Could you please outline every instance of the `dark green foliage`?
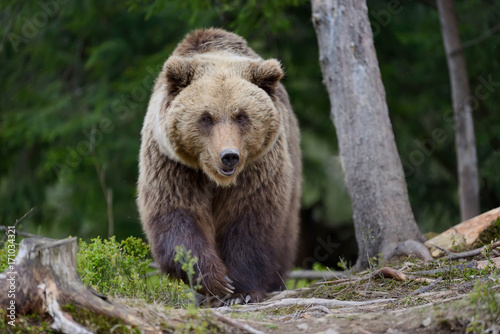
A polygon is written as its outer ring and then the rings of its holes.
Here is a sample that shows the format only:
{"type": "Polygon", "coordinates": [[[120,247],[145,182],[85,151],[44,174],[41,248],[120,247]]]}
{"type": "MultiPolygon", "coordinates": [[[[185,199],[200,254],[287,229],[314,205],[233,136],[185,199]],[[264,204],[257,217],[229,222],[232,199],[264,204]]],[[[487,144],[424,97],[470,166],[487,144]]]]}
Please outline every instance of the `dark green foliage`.
{"type": "Polygon", "coordinates": [[[125,295],[129,294],[133,296],[138,291],[145,287],[140,277],[147,273],[149,264],[151,261],[149,257],[149,246],[143,243],[140,239],[128,238],[121,243],[116,242],[114,237],[103,240],[98,236],[88,244],[80,239],[77,261],[78,271],[84,284],[91,286],[99,292],[105,294],[125,295]],[[140,242],[140,248],[131,246],[136,241],[140,242]]]}
{"type": "Polygon", "coordinates": [[[177,281],[169,280],[168,277],[155,275],[151,277],[147,276],[151,260],[148,245],[138,238],[130,237],[120,242],[115,241],[114,237],[102,240],[98,236],[89,243],[80,240],[77,258],[77,269],[83,283],[90,286],[100,293],[106,295],[129,298],[142,298],[149,302],[162,302],[172,306],[186,306],[191,299],[188,287],[177,281]]]}
{"type": "MultiPolygon", "coordinates": [[[[117,239],[142,234],[135,204],[140,129],[155,76],[163,62],[186,33],[193,28],[216,26],[235,31],[248,39],[252,47],[265,58],[274,57],[282,61],[287,74],[283,81],[289,93],[301,125],[305,180],[303,186],[304,219],[310,227],[350,223],[352,215],[337,154],[335,131],[329,116],[329,103],[320,71],[316,38],[310,16],[310,3],[303,0],[280,0],[262,1],[226,0],[154,1],[146,0],[112,1],[4,0],[0,5],[0,92],[0,224],[9,225],[33,207],[37,208],[18,228],[53,238],[76,235],[87,240],[98,235],[108,235],[108,195],[112,190],[112,211],[117,239]]],[[[448,76],[436,10],[419,2],[402,0],[395,14],[387,16],[389,1],[369,0],[370,16],[376,34],[375,41],[397,144],[405,166],[411,201],[417,220],[424,231],[445,229],[459,221],[453,125],[448,119],[451,103],[448,76]],[[444,130],[428,153],[417,144],[434,138],[438,129],[444,130]]],[[[481,203],[484,210],[497,206],[500,201],[500,175],[497,170],[500,164],[499,61],[500,34],[494,33],[465,49],[472,93],[477,99],[474,112],[481,183],[481,203]],[[479,88],[485,80],[494,82],[489,87],[479,88]]],[[[499,2],[466,0],[457,2],[462,41],[473,41],[496,26],[500,15],[499,2]]]]}
{"type": "Polygon", "coordinates": [[[493,221],[492,221],[490,226],[486,229],[481,232],[479,236],[478,240],[476,243],[477,247],[481,247],[495,241],[500,240],[500,217],[493,221]]]}
{"type": "MultiPolygon", "coordinates": [[[[375,38],[375,42],[394,131],[401,158],[405,167],[410,197],[416,218],[424,231],[440,231],[459,222],[459,216],[454,128],[449,79],[437,10],[414,1],[399,1],[398,14],[386,16],[391,2],[373,0],[369,2],[372,25],[389,22],[375,38]]],[[[500,35],[488,32],[497,25],[500,14],[500,5],[494,2],[455,1],[460,27],[460,36],[464,45],[472,97],[470,101],[473,106],[480,176],[481,210],[485,211],[498,206],[500,195],[500,179],[495,167],[499,165],[500,131],[500,115],[497,111],[500,103],[500,85],[498,48],[500,44],[500,35]],[[488,36],[483,40],[475,44],[479,36],[488,36]],[[483,85],[489,81],[493,81],[492,85],[483,85]]]]}

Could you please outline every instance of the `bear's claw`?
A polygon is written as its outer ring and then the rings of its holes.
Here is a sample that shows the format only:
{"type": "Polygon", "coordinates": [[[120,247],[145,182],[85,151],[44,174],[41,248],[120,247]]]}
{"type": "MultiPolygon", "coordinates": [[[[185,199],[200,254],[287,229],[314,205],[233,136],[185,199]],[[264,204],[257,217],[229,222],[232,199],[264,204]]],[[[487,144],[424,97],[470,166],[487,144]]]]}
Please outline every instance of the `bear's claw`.
{"type": "Polygon", "coordinates": [[[230,306],[235,305],[242,305],[250,303],[252,299],[251,295],[247,295],[243,297],[243,295],[239,295],[241,296],[239,297],[228,299],[225,303],[225,304],[230,306]]]}
{"type": "Polygon", "coordinates": [[[229,278],[230,277],[224,276],[224,280],[226,281],[224,285],[224,290],[230,294],[233,294],[234,292],[235,287],[232,285],[233,281],[229,278]]]}

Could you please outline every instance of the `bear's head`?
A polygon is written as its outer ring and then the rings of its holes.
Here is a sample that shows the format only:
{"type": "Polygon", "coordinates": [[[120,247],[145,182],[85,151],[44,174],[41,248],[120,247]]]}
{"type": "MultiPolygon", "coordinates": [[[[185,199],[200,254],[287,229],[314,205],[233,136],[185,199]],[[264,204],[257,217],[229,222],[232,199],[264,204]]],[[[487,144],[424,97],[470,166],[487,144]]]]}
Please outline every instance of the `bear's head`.
{"type": "Polygon", "coordinates": [[[239,173],[248,165],[266,153],[275,142],[282,125],[282,116],[276,106],[276,90],[283,73],[279,62],[273,59],[265,60],[222,54],[202,54],[189,58],[173,56],[167,60],[160,75],[165,79],[163,103],[155,119],[155,137],[163,152],[172,158],[186,165],[203,170],[205,174],[219,185],[226,186],[234,184],[239,173]]]}

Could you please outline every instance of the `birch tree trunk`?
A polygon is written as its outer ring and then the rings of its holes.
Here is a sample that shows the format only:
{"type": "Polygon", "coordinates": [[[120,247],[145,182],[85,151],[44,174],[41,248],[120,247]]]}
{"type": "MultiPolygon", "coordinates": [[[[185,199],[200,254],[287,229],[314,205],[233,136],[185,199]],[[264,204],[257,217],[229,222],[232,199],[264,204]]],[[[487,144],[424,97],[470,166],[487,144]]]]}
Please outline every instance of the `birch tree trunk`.
{"type": "Polygon", "coordinates": [[[438,0],[437,2],[445,51],[449,72],[451,86],[455,125],[455,138],[457,159],[461,220],[464,221],[477,215],[480,213],[479,200],[479,192],[477,162],[474,128],[471,105],[468,102],[468,98],[471,96],[464,54],[458,31],[458,27],[453,0],[438,0]]]}
{"type": "Polygon", "coordinates": [[[336,128],[339,145],[339,150],[348,190],[353,208],[353,216],[358,247],[357,268],[365,267],[369,264],[368,259],[381,253],[385,259],[400,253],[406,254],[413,253],[425,260],[430,260],[430,254],[422,244],[423,238],[415,221],[409,202],[406,183],[402,166],[398,153],[385,99],[385,90],[383,85],[373,42],[373,36],[370,24],[365,0],[312,0],[313,23],[316,30],[320,52],[320,60],[324,81],[329,94],[331,105],[331,116],[336,128]]]}

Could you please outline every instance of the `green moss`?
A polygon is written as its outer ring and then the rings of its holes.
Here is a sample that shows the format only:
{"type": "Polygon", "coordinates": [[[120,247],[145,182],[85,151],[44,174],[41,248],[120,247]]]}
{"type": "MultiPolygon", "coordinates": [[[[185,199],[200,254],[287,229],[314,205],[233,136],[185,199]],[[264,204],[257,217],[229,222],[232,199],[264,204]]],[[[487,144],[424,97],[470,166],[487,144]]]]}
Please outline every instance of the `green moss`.
{"type": "Polygon", "coordinates": [[[493,241],[499,240],[500,238],[500,217],[499,217],[494,221],[492,221],[490,226],[486,229],[481,232],[475,247],[479,247],[490,244],[493,241]]]}
{"type": "Polygon", "coordinates": [[[13,255],[12,252],[9,256],[8,249],[10,243],[4,238],[6,240],[0,241],[0,272],[4,272],[7,268],[9,264],[8,261],[9,257],[16,257],[19,249],[19,238],[16,238],[14,245],[15,245],[15,251],[13,255]]]}
{"type": "MultiPolygon", "coordinates": [[[[42,316],[37,313],[39,312],[34,312],[33,314],[17,316],[14,327],[10,325],[6,322],[0,320],[0,333],[5,333],[28,334],[34,333],[47,334],[51,334],[55,332],[50,328],[53,321],[50,317],[46,316],[42,316]]],[[[0,309],[0,319],[5,319],[6,314],[4,309],[0,309]]]]}
{"type": "Polygon", "coordinates": [[[300,305],[292,305],[290,306],[273,308],[273,309],[266,310],[265,313],[268,315],[276,316],[285,315],[292,315],[296,313],[306,309],[307,307],[300,305]]]}
{"type": "Polygon", "coordinates": [[[94,333],[99,334],[115,333],[119,334],[140,333],[140,330],[129,325],[125,324],[119,319],[111,318],[98,314],[93,313],[87,309],[82,308],[72,305],[67,304],[61,307],[62,311],[69,313],[73,318],[74,321],[83,326],[94,333]]]}

